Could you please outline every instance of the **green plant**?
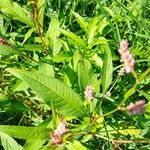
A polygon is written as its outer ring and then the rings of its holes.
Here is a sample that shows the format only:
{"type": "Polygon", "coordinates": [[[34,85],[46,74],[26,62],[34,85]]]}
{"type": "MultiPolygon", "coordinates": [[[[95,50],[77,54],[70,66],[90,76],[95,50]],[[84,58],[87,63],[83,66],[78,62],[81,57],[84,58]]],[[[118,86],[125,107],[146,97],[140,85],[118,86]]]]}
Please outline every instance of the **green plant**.
{"type": "Polygon", "coordinates": [[[85,149],[140,149],[149,148],[149,119],[150,107],[149,102],[150,98],[149,94],[150,54],[149,31],[150,27],[148,15],[150,3],[146,0],[141,1],[139,0],[130,1],[118,0],[111,1],[107,0],[99,1],[80,1],[76,0],[72,1],[58,0],[60,1],[30,0],[19,1],[7,0],[2,0],[0,7],[0,74],[0,135],[1,143],[0,148],[7,150],[35,150],[66,149],[70,150],[85,149]],[[122,69],[126,62],[131,67],[129,71],[122,72],[122,69]],[[129,39],[130,47],[126,41],[125,45],[121,44],[122,39],[129,39]],[[123,49],[120,53],[124,64],[120,63],[119,49],[123,49]],[[132,59],[135,63],[134,65],[130,64],[132,59]]]}

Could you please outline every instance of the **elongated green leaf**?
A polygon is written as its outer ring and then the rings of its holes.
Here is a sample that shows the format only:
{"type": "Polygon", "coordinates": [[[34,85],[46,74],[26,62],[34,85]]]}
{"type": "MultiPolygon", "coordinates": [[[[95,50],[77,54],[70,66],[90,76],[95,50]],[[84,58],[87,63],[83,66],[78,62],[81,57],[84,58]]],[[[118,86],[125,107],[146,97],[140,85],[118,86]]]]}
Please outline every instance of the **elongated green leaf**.
{"type": "Polygon", "coordinates": [[[74,41],[77,45],[82,47],[86,47],[86,42],[74,33],[69,31],[67,31],[63,29],[60,29],[59,27],[59,29],[61,32],[63,34],[74,41]]]}
{"type": "Polygon", "coordinates": [[[81,89],[81,90],[85,90],[86,86],[89,85],[93,86],[96,92],[97,91],[99,90],[99,81],[98,81],[96,76],[93,72],[92,66],[90,62],[88,60],[84,59],[84,60],[79,61],[78,66],[78,79],[79,85],[81,89]]]}
{"type": "Polygon", "coordinates": [[[89,44],[94,41],[94,38],[97,33],[98,32],[96,32],[98,28],[97,24],[99,20],[98,17],[94,17],[90,22],[88,25],[88,44],[89,44]]]}
{"type": "MultiPolygon", "coordinates": [[[[31,140],[27,140],[27,141],[24,146],[23,149],[24,150],[39,150],[46,141],[48,139],[33,139],[31,140]]],[[[33,136],[33,138],[34,138],[34,137],[33,136]]]]}
{"type": "Polygon", "coordinates": [[[4,149],[5,150],[22,150],[23,149],[21,145],[20,145],[12,138],[8,135],[0,131],[0,136],[2,145],[4,149]]]}
{"type": "Polygon", "coordinates": [[[107,48],[105,55],[103,63],[102,72],[101,82],[102,90],[103,94],[107,91],[112,81],[112,75],[113,71],[112,58],[111,51],[108,49],[107,48]]]}
{"type": "Polygon", "coordinates": [[[28,44],[22,47],[18,48],[19,51],[42,51],[43,50],[43,46],[35,44],[28,44]]]}
{"type": "Polygon", "coordinates": [[[9,46],[0,44],[0,55],[5,55],[3,56],[14,54],[18,54],[18,52],[14,49],[9,46]]]}
{"type": "Polygon", "coordinates": [[[53,16],[51,19],[51,22],[50,22],[48,30],[46,34],[46,45],[49,45],[53,51],[53,54],[54,56],[59,53],[60,50],[62,46],[62,43],[60,39],[59,40],[60,31],[58,29],[60,25],[59,21],[57,17],[53,16]]]}
{"type": "Polygon", "coordinates": [[[82,17],[77,13],[73,11],[71,11],[74,16],[76,19],[81,28],[86,32],[87,32],[88,28],[87,29],[88,24],[83,17],[82,17]]]}
{"type": "Polygon", "coordinates": [[[61,53],[57,55],[52,58],[53,61],[58,63],[59,62],[66,62],[64,61],[69,62],[72,58],[72,54],[68,52],[64,53],[61,53]]]}
{"type": "Polygon", "coordinates": [[[11,136],[15,138],[22,139],[33,139],[33,136],[36,140],[36,138],[39,139],[43,139],[48,138],[48,134],[50,130],[45,128],[36,127],[32,127],[18,126],[4,125],[0,125],[0,131],[10,135],[11,136]]]}
{"type": "Polygon", "coordinates": [[[35,26],[31,17],[30,18],[30,14],[26,11],[28,10],[26,10],[22,7],[17,4],[18,3],[11,1],[13,0],[1,0],[0,6],[0,10],[4,13],[8,15],[14,19],[24,23],[31,27],[34,27],[35,26]]]}
{"type": "Polygon", "coordinates": [[[31,35],[36,29],[37,28],[31,28],[25,35],[25,37],[22,43],[22,46],[24,44],[31,35]]]}
{"type": "Polygon", "coordinates": [[[10,68],[6,70],[11,73],[21,79],[27,82],[28,84],[35,93],[40,97],[49,105],[51,105],[52,104],[55,109],[57,109],[58,112],[64,115],[69,116],[75,117],[80,115],[83,114],[83,107],[82,102],[78,94],[74,92],[71,88],[67,86],[60,81],[54,78],[49,76],[45,76],[41,74],[40,74],[36,71],[28,71],[10,68]]]}
{"type": "Polygon", "coordinates": [[[150,102],[150,94],[145,93],[144,91],[140,91],[140,94],[141,92],[143,96],[150,102]]]}

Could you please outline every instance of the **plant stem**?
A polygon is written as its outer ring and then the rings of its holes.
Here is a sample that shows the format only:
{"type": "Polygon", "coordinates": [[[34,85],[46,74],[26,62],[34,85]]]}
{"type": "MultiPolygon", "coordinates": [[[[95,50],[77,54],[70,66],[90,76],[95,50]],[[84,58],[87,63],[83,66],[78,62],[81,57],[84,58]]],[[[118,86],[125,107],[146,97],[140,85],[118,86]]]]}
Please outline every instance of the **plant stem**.
{"type": "Polygon", "coordinates": [[[42,37],[41,26],[39,20],[39,10],[37,5],[37,1],[36,0],[33,2],[32,3],[34,10],[34,18],[36,25],[37,32],[39,36],[40,39],[45,51],[45,54],[48,55],[48,50],[44,41],[42,37]]]}
{"type": "Polygon", "coordinates": [[[139,78],[138,80],[137,78],[137,81],[132,88],[127,91],[124,96],[124,98],[118,105],[118,107],[107,113],[103,115],[103,117],[106,116],[110,115],[115,112],[119,110],[120,108],[126,101],[131,95],[135,93],[135,90],[138,85],[139,83],[140,85],[140,83],[150,72],[150,68],[148,68],[139,78]]]}

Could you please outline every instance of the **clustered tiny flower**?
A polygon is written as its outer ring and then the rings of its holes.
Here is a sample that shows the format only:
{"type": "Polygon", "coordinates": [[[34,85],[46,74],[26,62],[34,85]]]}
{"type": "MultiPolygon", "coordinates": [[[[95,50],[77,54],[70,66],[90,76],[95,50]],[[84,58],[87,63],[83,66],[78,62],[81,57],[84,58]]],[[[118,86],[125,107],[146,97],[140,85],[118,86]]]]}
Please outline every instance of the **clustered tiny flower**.
{"type": "Polygon", "coordinates": [[[94,94],[93,87],[91,85],[87,85],[89,86],[86,86],[86,90],[84,91],[85,97],[86,99],[87,97],[88,101],[92,101],[94,98],[94,94]]]}
{"type": "Polygon", "coordinates": [[[67,125],[65,121],[61,121],[59,125],[58,125],[56,129],[53,133],[52,136],[52,144],[57,145],[57,144],[61,144],[62,142],[62,135],[66,133],[68,131],[66,127],[67,125]]]}
{"type": "Polygon", "coordinates": [[[127,40],[122,40],[120,43],[120,49],[118,50],[121,56],[121,62],[125,63],[124,64],[123,70],[127,73],[129,73],[133,71],[134,69],[134,63],[135,63],[134,59],[132,55],[129,51],[128,48],[129,44],[127,40]]]}
{"type": "Polygon", "coordinates": [[[128,112],[130,115],[143,114],[144,113],[146,108],[145,107],[145,100],[140,100],[134,103],[130,103],[127,107],[128,112]]]}

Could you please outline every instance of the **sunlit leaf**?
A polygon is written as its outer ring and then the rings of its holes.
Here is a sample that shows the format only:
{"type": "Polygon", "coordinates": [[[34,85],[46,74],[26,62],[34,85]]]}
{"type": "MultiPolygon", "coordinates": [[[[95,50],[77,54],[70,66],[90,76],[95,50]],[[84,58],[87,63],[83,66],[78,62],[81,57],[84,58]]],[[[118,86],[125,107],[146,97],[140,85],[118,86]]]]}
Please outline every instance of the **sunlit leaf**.
{"type": "Polygon", "coordinates": [[[5,55],[3,56],[15,54],[19,54],[19,52],[18,52],[14,49],[9,46],[0,44],[0,55],[5,55]]]}
{"type": "Polygon", "coordinates": [[[112,57],[111,52],[108,48],[105,53],[104,60],[103,60],[102,75],[101,80],[102,92],[105,93],[108,89],[112,81],[113,66],[112,61],[112,57]]]}
{"type": "Polygon", "coordinates": [[[31,27],[34,27],[35,26],[33,22],[33,20],[30,15],[29,12],[15,2],[14,2],[11,0],[1,0],[0,6],[0,10],[4,13],[8,15],[13,19],[17,20],[26,24],[31,27]]]}
{"type": "Polygon", "coordinates": [[[0,131],[0,136],[2,145],[4,149],[5,150],[22,150],[23,149],[21,145],[18,144],[15,140],[5,133],[4,133],[0,131]]]}
{"type": "Polygon", "coordinates": [[[48,134],[50,131],[49,129],[37,127],[31,127],[21,126],[5,125],[0,125],[0,131],[5,133],[15,138],[22,139],[32,139],[33,137],[39,139],[43,139],[48,138],[48,134]]]}
{"type": "Polygon", "coordinates": [[[82,60],[80,60],[78,64],[78,79],[79,85],[82,90],[85,90],[87,85],[90,85],[94,87],[94,90],[98,91],[99,89],[99,81],[98,81],[96,76],[93,72],[92,66],[90,62],[88,60],[84,59],[82,60]]]}
{"type": "Polygon", "coordinates": [[[83,110],[82,101],[77,93],[74,92],[71,88],[67,86],[57,79],[53,78],[49,76],[45,76],[41,74],[40,74],[36,71],[28,71],[10,68],[6,70],[11,73],[17,77],[27,82],[28,84],[35,93],[45,101],[48,105],[52,105],[58,112],[64,115],[71,116],[75,117],[83,114],[83,110]]]}

